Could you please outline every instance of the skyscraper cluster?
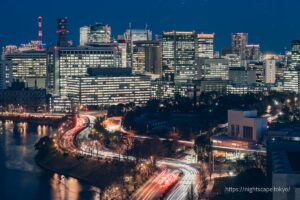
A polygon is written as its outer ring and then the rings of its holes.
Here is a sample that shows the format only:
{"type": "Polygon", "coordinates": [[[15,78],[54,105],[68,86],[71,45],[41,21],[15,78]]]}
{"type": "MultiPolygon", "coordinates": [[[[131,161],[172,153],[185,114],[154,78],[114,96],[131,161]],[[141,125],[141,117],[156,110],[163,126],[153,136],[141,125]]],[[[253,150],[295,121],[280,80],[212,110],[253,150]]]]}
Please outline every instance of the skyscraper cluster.
{"type": "Polygon", "coordinates": [[[0,87],[4,89],[10,86],[12,82],[17,80],[25,83],[26,87],[45,88],[51,96],[50,100],[51,108],[56,111],[64,111],[70,109],[74,104],[81,105],[105,106],[115,104],[133,102],[140,105],[152,98],[173,98],[176,94],[189,97],[197,95],[203,92],[214,92],[239,94],[263,92],[274,90],[279,91],[293,91],[299,93],[300,71],[300,44],[298,40],[292,41],[292,49],[281,56],[274,53],[261,53],[259,44],[249,44],[249,33],[232,33],[230,46],[216,52],[214,47],[216,34],[191,31],[179,31],[175,30],[162,32],[154,36],[148,25],[140,29],[134,29],[130,24],[128,29],[116,37],[112,37],[112,29],[108,24],[96,23],[92,25],[86,25],[79,28],[80,35],[78,47],[68,39],[68,18],[64,17],[57,20],[57,45],[46,47],[42,41],[42,18],[38,17],[38,40],[20,46],[10,45],[3,48],[0,66],[0,87]]]}

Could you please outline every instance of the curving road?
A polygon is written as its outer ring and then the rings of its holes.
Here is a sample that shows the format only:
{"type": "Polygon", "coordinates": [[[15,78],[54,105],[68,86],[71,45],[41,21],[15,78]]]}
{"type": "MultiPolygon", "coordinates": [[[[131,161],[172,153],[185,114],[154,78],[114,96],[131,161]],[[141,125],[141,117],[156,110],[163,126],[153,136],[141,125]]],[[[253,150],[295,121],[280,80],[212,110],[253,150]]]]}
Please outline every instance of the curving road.
{"type": "MultiPolygon", "coordinates": [[[[197,169],[187,164],[175,159],[166,159],[157,161],[158,167],[165,167],[180,170],[183,174],[179,181],[179,177],[174,183],[171,175],[173,172],[169,170],[164,170],[157,174],[147,181],[147,183],[140,188],[132,197],[133,200],[155,200],[160,198],[171,186],[175,185],[168,193],[165,199],[172,200],[183,200],[187,199],[189,193],[193,190],[193,199],[198,199],[199,174],[197,169]]],[[[62,149],[67,150],[74,153],[79,153],[92,156],[106,158],[125,160],[127,156],[117,154],[109,151],[105,151],[94,149],[92,149],[86,145],[82,145],[78,148],[75,144],[75,139],[76,135],[86,130],[86,133],[88,133],[89,121],[90,121],[88,117],[84,116],[84,117],[77,118],[77,122],[75,127],[69,130],[62,135],[59,145],[62,149]]],[[[129,156],[128,159],[133,160],[136,158],[129,156]]]]}
{"type": "Polygon", "coordinates": [[[159,164],[165,165],[169,167],[175,168],[180,170],[183,172],[183,176],[181,180],[174,186],[168,194],[165,199],[170,200],[183,200],[187,199],[188,195],[192,190],[193,192],[193,197],[194,199],[198,199],[198,195],[199,181],[199,174],[197,169],[187,164],[178,162],[179,161],[171,160],[161,160],[163,161],[159,161],[159,164]]]}

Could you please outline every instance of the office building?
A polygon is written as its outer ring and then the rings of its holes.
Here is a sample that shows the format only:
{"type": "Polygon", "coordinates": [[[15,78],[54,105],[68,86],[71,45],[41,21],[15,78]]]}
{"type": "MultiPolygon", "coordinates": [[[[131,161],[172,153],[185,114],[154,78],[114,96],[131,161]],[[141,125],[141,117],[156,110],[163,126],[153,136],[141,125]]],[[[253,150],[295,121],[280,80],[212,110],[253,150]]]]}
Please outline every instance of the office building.
{"type": "Polygon", "coordinates": [[[196,34],[193,32],[181,32],[173,31],[171,32],[163,32],[162,40],[163,57],[162,55],[163,63],[163,70],[168,71],[173,71],[174,75],[175,83],[184,83],[192,81],[196,76],[197,72],[195,62],[196,53],[195,48],[196,34]]]}
{"type": "Polygon", "coordinates": [[[221,56],[221,58],[227,60],[228,62],[229,67],[240,67],[241,65],[241,63],[240,56],[239,56],[236,54],[228,54],[221,56]]]}
{"type": "Polygon", "coordinates": [[[132,66],[133,72],[137,74],[141,74],[146,72],[161,75],[162,73],[162,62],[161,43],[158,41],[137,41],[134,44],[132,59],[133,58],[132,66]]]}
{"type": "Polygon", "coordinates": [[[80,46],[82,46],[86,45],[89,41],[90,27],[88,26],[84,26],[80,28],[80,46]]]}
{"type": "Polygon", "coordinates": [[[229,63],[227,60],[223,59],[198,59],[197,64],[198,71],[197,75],[198,79],[203,79],[201,78],[208,79],[212,79],[219,78],[223,80],[228,80],[229,64],[229,63]]]}
{"type": "Polygon", "coordinates": [[[114,44],[110,44],[105,46],[98,46],[94,47],[90,46],[68,47],[54,48],[49,52],[48,57],[48,72],[47,83],[49,91],[53,94],[59,95],[65,93],[66,91],[67,78],[73,76],[83,76],[87,75],[87,68],[100,68],[117,67],[121,67],[121,51],[114,44]]]}
{"type": "Polygon", "coordinates": [[[240,110],[228,110],[228,134],[234,137],[253,141],[260,141],[267,130],[267,119],[262,117],[258,117],[257,115],[257,111],[255,110],[244,111],[240,110]]]}
{"type": "Polygon", "coordinates": [[[294,67],[296,68],[291,68],[284,71],[284,82],[283,89],[284,91],[288,91],[298,93],[300,92],[300,71],[299,67],[294,67]]]}
{"type": "Polygon", "coordinates": [[[245,95],[246,94],[260,94],[268,91],[268,88],[261,84],[242,85],[236,84],[228,83],[226,87],[227,94],[245,95]]]}
{"type": "MultiPolygon", "coordinates": [[[[118,68],[99,68],[97,69],[89,69],[88,76],[78,77],[79,76],[68,77],[66,84],[66,91],[64,96],[68,97],[70,102],[74,103],[78,105],[97,106],[107,106],[120,104],[124,104],[132,102],[138,105],[145,104],[151,97],[152,90],[150,77],[142,75],[132,75],[131,69],[125,68],[122,69],[118,68]]],[[[54,103],[54,110],[59,111],[60,108],[64,108],[60,104],[54,103]]],[[[68,101],[60,101],[64,103],[68,101]]]]}
{"type": "Polygon", "coordinates": [[[159,99],[173,99],[175,95],[175,85],[173,81],[170,81],[158,79],[159,80],[156,80],[152,81],[152,98],[159,99]]]}
{"type": "Polygon", "coordinates": [[[111,27],[109,25],[105,25],[101,23],[97,23],[91,26],[90,27],[90,31],[88,35],[88,42],[89,44],[93,44],[110,43],[111,41],[111,27]]]}
{"type": "Polygon", "coordinates": [[[245,58],[243,59],[248,60],[256,60],[256,61],[260,60],[261,54],[260,49],[260,45],[256,44],[247,44],[245,47],[245,56],[244,54],[245,58]]]}
{"type": "Polygon", "coordinates": [[[232,47],[232,53],[239,55],[242,60],[246,58],[246,52],[245,54],[246,48],[247,43],[248,45],[248,33],[232,33],[232,44],[231,49],[232,47]]]}
{"type": "Polygon", "coordinates": [[[127,47],[127,66],[129,67],[133,67],[133,59],[134,54],[135,42],[142,41],[152,41],[152,31],[148,29],[147,25],[145,29],[132,29],[130,26],[129,30],[128,28],[124,34],[124,39],[126,43],[127,47]]]}
{"type": "Polygon", "coordinates": [[[265,80],[264,82],[268,84],[274,84],[276,81],[276,60],[274,59],[268,59],[264,61],[265,73],[264,72],[265,76],[265,80]]]}
{"type": "Polygon", "coordinates": [[[131,28],[126,30],[126,32],[124,34],[126,41],[130,42],[143,41],[152,40],[152,31],[150,30],[146,27],[145,29],[131,29],[131,28]]]}
{"type": "Polygon", "coordinates": [[[292,43],[292,49],[290,57],[290,61],[289,68],[294,68],[300,65],[300,40],[294,40],[290,43],[292,43]]]}
{"type": "Polygon", "coordinates": [[[214,58],[214,37],[215,37],[214,33],[212,34],[208,34],[202,33],[197,35],[197,57],[202,58],[214,58]]]}
{"type": "Polygon", "coordinates": [[[247,62],[246,65],[247,70],[255,70],[256,72],[256,83],[260,84],[265,82],[265,66],[263,62],[251,61],[249,62],[247,62]]]}
{"type": "Polygon", "coordinates": [[[4,61],[8,62],[11,64],[12,72],[12,79],[14,80],[18,80],[21,82],[25,82],[27,87],[31,87],[46,88],[47,64],[47,55],[46,51],[41,51],[32,50],[28,51],[19,51],[14,53],[4,54],[4,61]]]}
{"type": "Polygon", "coordinates": [[[217,92],[221,94],[225,94],[226,92],[227,80],[223,80],[220,78],[214,78],[212,79],[197,80],[193,82],[197,85],[196,86],[200,88],[200,92],[202,93],[211,92],[217,92]]]}
{"type": "Polygon", "coordinates": [[[256,71],[252,69],[248,69],[244,67],[233,67],[229,69],[229,79],[230,83],[238,85],[248,85],[255,84],[256,82],[256,71]]]}

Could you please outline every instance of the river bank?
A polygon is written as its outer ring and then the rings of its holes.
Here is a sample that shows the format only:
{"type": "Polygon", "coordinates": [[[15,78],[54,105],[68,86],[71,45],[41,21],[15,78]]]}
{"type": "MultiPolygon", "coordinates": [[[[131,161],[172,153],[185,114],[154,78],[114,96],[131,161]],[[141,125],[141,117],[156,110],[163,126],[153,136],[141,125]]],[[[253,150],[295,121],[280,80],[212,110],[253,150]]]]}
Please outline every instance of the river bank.
{"type": "Polygon", "coordinates": [[[135,162],[131,161],[123,162],[116,160],[111,160],[97,159],[89,157],[85,157],[71,154],[67,152],[62,152],[56,149],[53,144],[50,138],[44,136],[35,146],[37,152],[35,159],[36,162],[41,168],[57,173],[67,176],[73,177],[79,180],[87,183],[99,188],[102,192],[110,191],[112,186],[116,188],[120,188],[121,193],[119,194],[122,196],[128,197],[140,186],[147,180],[151,173],[147,173],[139,171],[135,162]]]}

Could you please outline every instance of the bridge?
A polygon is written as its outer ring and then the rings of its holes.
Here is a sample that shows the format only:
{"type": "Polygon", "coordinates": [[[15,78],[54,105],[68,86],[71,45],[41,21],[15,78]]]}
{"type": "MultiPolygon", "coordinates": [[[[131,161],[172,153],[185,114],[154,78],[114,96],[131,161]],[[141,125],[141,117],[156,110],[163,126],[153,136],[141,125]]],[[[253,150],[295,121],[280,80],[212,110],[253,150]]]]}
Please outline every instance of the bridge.
{"type": "Polygon", "coordinates": [[[67,118],[67,115],[62,114],[42,113],[23,113],[7,112],[3,112],[1,113],[0,114],[0,121],[4,121],[6,120],[13,121],[17,123],[22,122],[27,122],[32,124],[47,125],[57,125],[63,121],[67,118]]]}

